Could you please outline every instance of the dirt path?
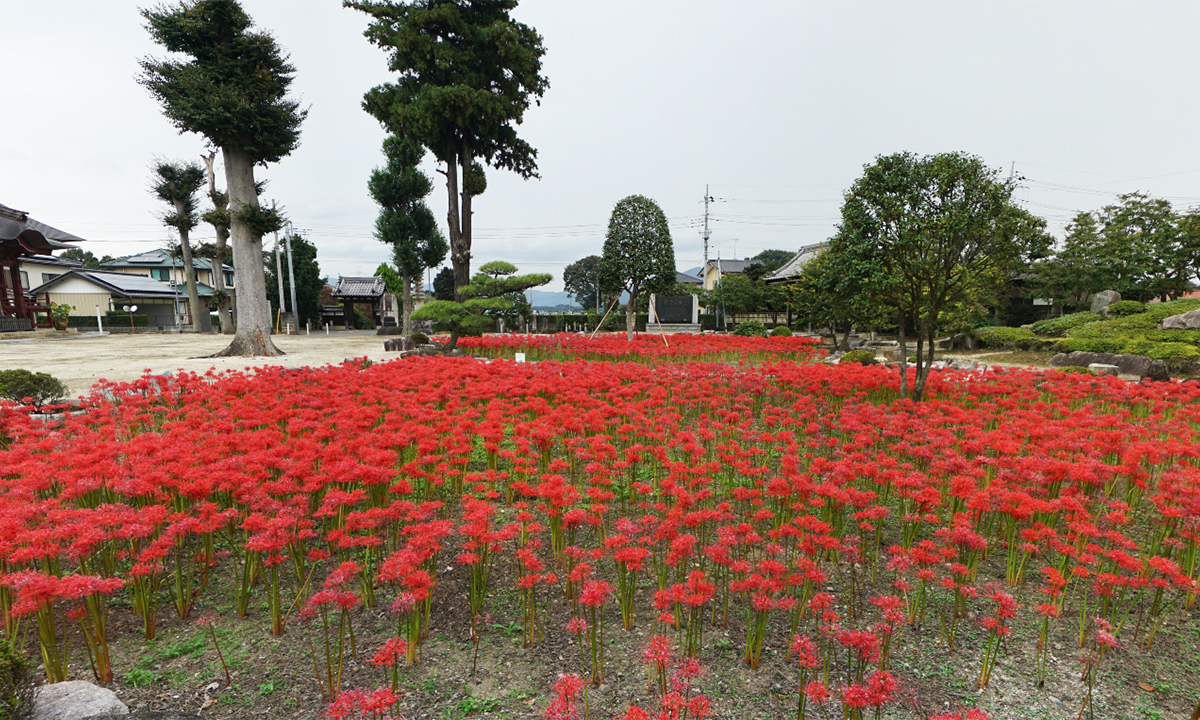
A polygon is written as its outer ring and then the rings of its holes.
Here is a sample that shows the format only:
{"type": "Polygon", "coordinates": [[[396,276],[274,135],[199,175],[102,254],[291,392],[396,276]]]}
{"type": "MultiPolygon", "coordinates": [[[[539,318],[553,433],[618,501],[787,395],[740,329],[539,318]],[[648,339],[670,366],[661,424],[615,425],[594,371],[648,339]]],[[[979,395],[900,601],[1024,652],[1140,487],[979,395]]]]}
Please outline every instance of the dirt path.
{"type": "Polygon", "coordinates": [[[377,361],[396,356],[383,350],[384,338],[371,331],[340,331],[326,336],[323,332],[305,336],[274,336],[275,344],[287,355],[271,358],[204,358],[222,349],[229,343],[229,336],[161,334],[123,335],[83,335],[60,338],[43,338],[0,341],[0,369],[22,368],[51,374],[67,384],[72,396],[85,394],[98,380],[125,381],[137,379],[147,371],[157,373],[182,370],[204,373],[211,368],[220,371],[239,370],[270,365],[297,367],[340,363],[349,358],[365,356],[377,361]]]}

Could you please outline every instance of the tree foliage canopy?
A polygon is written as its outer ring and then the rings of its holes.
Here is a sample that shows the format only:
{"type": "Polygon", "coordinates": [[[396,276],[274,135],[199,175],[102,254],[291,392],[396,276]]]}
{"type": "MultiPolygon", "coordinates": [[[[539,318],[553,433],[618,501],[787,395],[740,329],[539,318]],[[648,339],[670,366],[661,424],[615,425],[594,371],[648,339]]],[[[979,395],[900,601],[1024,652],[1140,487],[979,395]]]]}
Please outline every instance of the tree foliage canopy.
{"type": "Polygon", "coordinates": [[[384,167],[375,169],[371,174],[368,184],[370,195],[382,207],[375,224],[375,234],[377,239],[392,246],[394,264],[403,276],[419,276],[427,268],[436,266],[444,260],[448,246],[437,225],[436,219],[424,200],[433,187],[430,179],[418,168],[425,151],[418,145],[395,135],[385,138],[383,148],[387,161],[384,167]]]}
{"type": "Polygon", "coordinates": [[[343,5],[364,12],[373,19],[364,34],[370,42],[388,52],[388,69],[400,76],[396,80],[373,88],[364,96],[364,109],[397,135],[413,138],[432,152],[441,161],[481,158],[493,167],[511,170],[526,178],[536,176],[536,151],[515,133],[533,99],[542,97],[549,83],[541,74],[542,39],[533,28],[513,20],[509,12],[517,6],[516,0],[419,0],[412,2],[346,0],[343,5]]]}
{"type": "Polygon", "coordinates": [[[552,278],[549,274],[541,273],[517,275],[517,268],[508,262],[496,261],[482,265],[469,285],[459,288],[459,294],[465,297],[464,301],[443,300],[439,299],[427,302],[412,314],[413,320],[429,320],[450,328],[452,338],[446,349],[452,349],[459,335],[481,329],[490,317],[505,317],[510,315],[515,308],[521,308],[524,302],[523,295],[528,289],[549,283],[552,278]]]}
{"type": "MultiPolygon", "coordinates": [[[[293,268],[296,286],[296,298],[298,307],[297,318],[298,327],[306,321],[311,321],[316,325],[320,326],[320,296],[325,283],[322,277],[317,258],[317,248],[312,242],[299,235],[294,235],[291,239],[293,268]]],[[[275,276],[273,259],[268,257],[264,267],[269,299],[273,314],[278,308],[278,295],[271,290],[278,288],[278,282],[275,276]]],[[[282,277],[285,296],[290,295],[291,283],[286,256],[282,261],[283,268],[282,277]]]]}
{"type": "Polygon", "coordinates": [[[171,209],[160,217],[166,226],[187,233],[199,224],[197,193],[206,181],[205,173],[198,163],[171,162],[164,160],[157,160],[152,165],[151,191],[155,196],[169,205],[171,209]]]}
{"type": "Polygon", "coordinates": [[[1169,300],[1187,292],[1200,267],[1200,212],[1177,214],[1170,202],[1138,193],[1119,195],[1116,202],[1097,211],[1079,213],[1068,227],[1062,246],[1054,256],[1035,264],[1035,293],[1056,298],[1067,306],[1086,305],[1091,294],[1107,289],[1118,290],[1125,299],[1144,301],[1154,298],[1169,300]]]}
{"type": "Polygon", "coordinates": [[[673,243],[665,214],[655,201],[640,195],[625,197],[617,203],[610,217],[601,263],[601,284],[606,287],[621,288],[633,294],[643,290],[667,289],[675,284],[675,263],[673,243]]]}
{"type": "Polygon", "coordinates": [[[564,290],[585,310],[594,310],[597,306],[600,297],[612,293],[615,288],[607,287],[601,287],[602,268],[602,257],[597,255],[589,255],[565,267],[563,273],[564,290]]]}
{"type": "MultiPolygon", "coordinates": [[[[978,292],[982,286],[1008,276],[1024,262],[1045,252],[1050,240],[1044,229],[1045,222],[1011,203],[1013,185],[998,179],[998,171],[985,166],[980,158],[958,152],[923,157],[903,153],[880,157],[868,167],[846,195],[839,232],[830,242],[831,259],[867,297],[894,310],[902,333],[910,320],[917,328],[917,373],[912,392],[915,400],[921,397],[932,356],[934,338],[947,310],[978,292]]],[[[907,380],[902,379],[902,392],[907,392],[907,380]]]]}
{"type": "Polygon", "coordinates": [[[251,20],[236,0],[197,0],[176,5],[163,5],[141,11],[153,40],[170,52],[190,56],[191,60],[142,58],[140,81],[163,106],[167,118],[181,132],[194,132],[204,136],[215,146],[237,150],[259,163],[274,162],[291,153],[299,143],[300,125],[308,112],[286,96],[293,80],[294,68],[269,32],[255,31],[251,20]]]}

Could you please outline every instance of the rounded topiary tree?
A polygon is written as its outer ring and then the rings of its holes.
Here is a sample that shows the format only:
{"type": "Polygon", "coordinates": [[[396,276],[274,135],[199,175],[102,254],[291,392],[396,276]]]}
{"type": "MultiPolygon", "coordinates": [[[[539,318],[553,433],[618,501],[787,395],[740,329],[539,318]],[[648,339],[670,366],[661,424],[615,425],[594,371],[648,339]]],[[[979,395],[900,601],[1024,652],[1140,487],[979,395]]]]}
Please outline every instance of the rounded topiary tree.
{"type": "Polygon", "coordinates": [[[618,202],[611,213],[600,266],[600,287],[620,288],[629,294],[626,315],[627,338],[632,340],[636,324],[637,303],[640,293],[668,290],[675,285],[675,262],[673,244],[665,214],[655,201],[640,195],[632,195],[618,202]]]}

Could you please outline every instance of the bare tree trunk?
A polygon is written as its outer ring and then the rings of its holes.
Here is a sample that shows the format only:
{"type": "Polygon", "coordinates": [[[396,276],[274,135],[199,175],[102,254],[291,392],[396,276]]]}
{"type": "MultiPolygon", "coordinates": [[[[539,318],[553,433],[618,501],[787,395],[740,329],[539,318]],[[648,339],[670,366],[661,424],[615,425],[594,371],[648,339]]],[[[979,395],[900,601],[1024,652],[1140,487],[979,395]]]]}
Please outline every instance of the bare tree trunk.
{"type": "Polygon", "coordinates": [[[900,381],[900,397],[902,399],[908,396],[907,370],[906,339],[905,325],[906,319],[902,301],[899,307],[899,325],[898,334],[900,381]]]}
{"type": "Polygon", "coordinates": [[[632,342],[636,328],[637,310],[638,289],[635,285],[630,291],[629,300],[627,305],[626,314],[627,341],[632,342]]]}
{"type": "MultiPolygon", "coordinates": [[[[190,244],[189,231],[184,227],[179,227],[180,246],[183,262],[183,269],[188,297],[189,313],[191,317],[192,332],[210,331],[208,323],[202,323],[202,308],[199,298],[192,252],[190,244]]],[[[177,216],[183,218],[187,213],[184,201],[176,201],[175,206],[177,216]]],[[[203,318],[207,320],[207,310],[203,309],[203,318]]]]}
{"type": "Polygon", "coordinates": [[[451,259],[455,282],[455,302],[462,302],[466,299],[459,290],[469,284],[469,274],[470,252],[469,240],[464,240],[461,223],[458,168],[457,158],[452,157],[448,162],[447,170],[448,212],[447,219],[451,259]]]}
{"type": "Polygon", "coordinates": [[[401,311],[402,313],[402,332],[404,336],[411,336],[413,332],[411,318],[413,301],[412,294],[412,282],[413,278],[410,275],[400,274],[403,282],[401,311]]]}
{"type": "Polygon", "coordinates": [[[283,354],[273,343],[270,336],[271,328],[270,307],[267,298],[264,275],[261,239],[240,217],[244,207],[258,208],[257,190],[254,183],[253,162],[250,157],[237,151],[225,148],[223,154],[229,198],[231,235],[235,271],[238,278],[237,300],[235,310],[237,318],[237,329],[231,344],[215,356],[275,356],[283,354]]]}
{"type": "MultiPolygon", "coordinates": [[[[230,291],[225,285],[224,270],[224,263],[229,235],[228,227],[219,223],[213,223],[216,237],[214,256],[211,261],[212,267],[214,294],[216,298],[222,334],[234,334],[235,328],[230,291]]],[[[205,164],[209,188],[210,199],[217,211],[225,211],[228,206],[228,197],[226,193],[220,192],[216,189],[214,165],[216,152],[201,156],[205,164]]]]}

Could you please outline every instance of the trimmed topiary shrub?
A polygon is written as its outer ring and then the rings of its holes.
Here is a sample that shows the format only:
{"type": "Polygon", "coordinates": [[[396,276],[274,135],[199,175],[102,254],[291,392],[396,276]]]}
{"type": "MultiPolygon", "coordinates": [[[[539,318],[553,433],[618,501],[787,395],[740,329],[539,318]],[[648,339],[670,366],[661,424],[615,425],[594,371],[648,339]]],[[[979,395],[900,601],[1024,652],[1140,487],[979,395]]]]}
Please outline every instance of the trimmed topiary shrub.
{"type": "Polygon", "coordinates": [[[430,339],[426,334],[419,332],[415,332],[411,335],[414,345],[430,344],[430,339]]]}
{"type": "Polygon", "coordinates": [[[36,408],[63,400],[67,393],[67,388],[62,382],[47,373],[33,372],[23,369],[0,370],[0,397],[22,404],[28,402],[36,408]]]}
{"type": "Polygon", "coordinates": [[[874,351],[863,349],[849,351],[840,357],[839,364],[856,363],[863,365],[872,365],[878,362],[874,351]]]}
{"type": "Polygon", "coordinates": [[[984,347],[994,349],[1027,349],[1039,343],[1037,336],[1031,330],[1023,328],[1001,327],[984,327],[975,331],[984,347]]]}
{"type": "Polygon", "coordinates": [[[1138,314],[1146,312],[1146,305],[1138,301],[1129,300],[1127,301],[1119,301],[1108,306],[1107,313],[1110,317],[1121,317],[1138,314]]]}
{"type": "Polygon", "coordinates": [[[792,332],[788,327],[784,326],[777,326],[770,331],[770,335],[776,337],[792,337],[792,332]]]}
{"type": "Polygon", "coordinates": [[[762,323],[755,321],[746,321],[738,324],[732,332],[733,335],[742,336],[747,336],[766,337],[768,333],[767,329],[762,323]]]}
{"type": "Polygon", "coordinates": [[[1096,374],[1088,368],[1079,366],[1062,366],[1055,369],[1060,372],[1075,374],[1092,375],[1096,374]]]}
{"type": "Polygon", "coordinates": [[[1033,324],[1031,329],[1036,335],[1052,337],[1061,337],[1068,331],[1078,326],[1099,321],[1103,319],[1100,314],[1089,312],[1080,312],[1040,321],[1033,324]]]}
{"type": "Polygon", "coordinates": [[[1111,336],[1109,337],[1069,337],[1058,342],[1055,349],[1059,352],[1075,352],[1122,353],[1129,338],[1122,336],[1111,336]]]}

